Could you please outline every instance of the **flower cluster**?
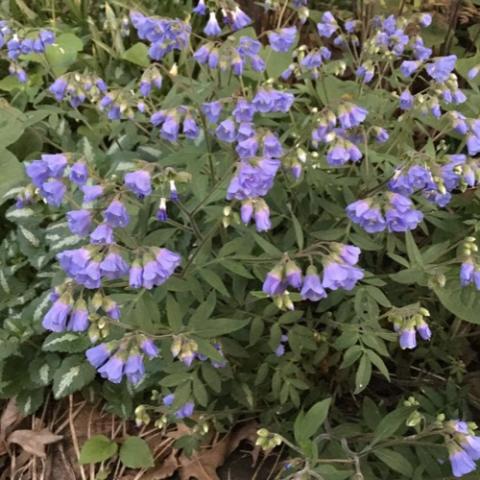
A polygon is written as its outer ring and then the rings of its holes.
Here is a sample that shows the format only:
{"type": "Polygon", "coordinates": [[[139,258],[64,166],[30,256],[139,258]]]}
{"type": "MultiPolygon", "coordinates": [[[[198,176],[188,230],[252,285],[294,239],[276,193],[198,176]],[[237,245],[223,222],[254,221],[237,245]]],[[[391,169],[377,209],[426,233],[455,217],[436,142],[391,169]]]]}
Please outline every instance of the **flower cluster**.
{"type": "MultiPolygon", "coordinates": [[[[209,360],[207,356],[198,352],[198,345],[195,340],[181,336],[174,336],[171,345],[171,353],[174,358],[178,358],[183,362],[185,366],[190,367],[196,359],[202,362],[209,360]]],[[[211,365],[215,368],[223,368],[228,364],[224,358],[224,354],[220,343],[215,343],[213,346],[223,360],[211,360],[211,365]]]]}
{"type": "Polygon", "coordinates": [[[407,196],[417,193],[421,193],[426,199],[436,204],[440,207],[444,207],[452,200],[452,192],[455,190],[463,191],[476,185],[480,176],[480,172],[478,159],[470,158],[463,154],[448,155],[444,164],[434,164],[430,166],[424,165],[414,165],[408,168],[401,168],[396,171],[388,186],[391,191],[407,196]]]}
{"type": "Polygon", "coordinates": [[[201,45],[193,55],[195,59],[200,65],[204,65],[213,70],[218,69],[222,71],[226,71],[230,69],[233,74],[239,76],[243,75],[245,66],[250,65],[253,71],[258,72],[263,72],[266,67],[265,60],[259,55],[261,48],[261,43],[249,37],[242,37],[238,40],[237,45],[234,45],[235,40],[233,37],[223,44],[219,44],[216,42],[208,42],[201,45]]]}
{"type": "Polygon", "coordinates": [[[47,46],[52,45],[55,41],[55,34],[50,30],[42,29],[38,33],[28,34],[24,34],[21,30],[16,31],[9,25],[7,21],[0,20],[0,49],[6,46],[6,57],[10,63],[9,68],[10,75],[14,75],[22,83],[27,83],[27,73],[24,68],[26,62],[22,60],[23,56],[31,54],[40,54],[44,53],[47,46]]]}
{"type": "Polygon", "coordinates": [[[167,111],[163,110],[155,112],[150,116],[150,121],[153,126],[160,129],[160,135],[163,139],[173,143],[177,141],[181,130],[185,138],[193,140],[197,138],[201,132],[195,117],[195,113],[191,109],[181,106],[167,111]]]}
{"type": "Polygon", "coordinates": [[[274,298],[278,307],[293,310],[294,306],[288,290],[289,287],[299,290],[302,299],[315,302],[327,297],[327,289],[334,291],[340,289],[351,291],[364,276],[363,270],[356,266],[361,252],[358,247],[336,243],[332,243],[329,248],[331,252],[323,258],[323,272],[321,277],[313,264],[309,266],[304,277],[301,267],[288,257],[274,267],[267,275],[263,284],[263,292],[274,298]]]}
{"type": "MultiPolygon", "coordinates": [[[[340,166],[350,161],[357,162],[363,157],[362,153],[356,144],[356,136],[353,129],[360,126],[366,119],[368,112],[367,110],[349,102],[345,102],[340,105],[336,114],[332,110],[326,109],[317,116],[316,123],[316,127],[312,133],[312,140],[315,147],[318,143],[329,145],[326,157],[327,163],[331,166],[340,166]]],[[[386,136],[385,140],[389,138],[385,131],[386,136]]]]}
{"type": "MultiPolygon", "coordinates": [[[[182,419],[191,417],[193,414],[195,406],[194,402],[188,401],[175,411],[174,414],[177,419],[182,419]]],[[[167,407],[171,407],[175,401],[175,394],[166,394],[163,399],[163,405],[167,407]]]]}
{"type": "Polygon", "coordinates": [[[446,430],[449,435],[447,442],[448,451],[453,473],[455,477],[460,477],[476,470],[476,461],[480,459],[480,436],[475,436],[476,425],[458,420],[453,420],[446,423],[446,430]]]}
{"type": "MultiPolygon", "coordinates": [[[[232,8],[225,6],[221,11],[223,22],[234,30],[239,30],[252,23],[251,18],[236,5],[232,8]]],[[[222,32],[221,28],[217,19],[217,12],[209,9],[204,0],[198,0],[197,4],[192,12],[202,16],[208,15],[208,22],[203,30],[206,35],[210,37],[218,37],[222,32]]]]}
{"type": "Polygon", "coordinates": [[[57,78],[49,88],[50,93],[52,93],[57,101],[60,102],[67,98],[72,108],[77,108],[87,100],[93,103],[98,102],[107,91],[107,86],[102,79],[95,75],[76,73],[69,73],[57,78]]]}
{"type": "Polygon", "coordinates": [[[100,344],[87,350],[86,355],[87,359],[92,366],[97,369],[99,374],[113,383],[120,383],[125,375],[129,382],[135,385],[139,383],[145,376],[145,371],[144,360],[146,356],[149,360],[159,355],[159,350],[151,339],[144,337],[134,337],[136,338],[127,339],[120,342],[114,341],[100,344]]]}
{"type": "Polygon", "coordinates": [[[423,340],[428,341],[431,337],[431,331],[426,320],[430,315],[428,310],[416,304],[409,306],[403,307],[399,309],[395,309],[390,312],[388,316],[389,320],[393,323],[394,330],[399,334],[399,344],[402,349],[414,349],[417,345],[416,335],[418,334],[423,340]]]}
{"type": "Polygon", "coordinates": [[[191,28],[189,24],[181,20],[177,19],[150,17],[145,16],[139,12],[133,11],[130,15],[131,22],[137,31],[139,38],[150,42],[149,55],[153,60],[160,60],[169,53],[175,50],[184,50],[190,43],[191,28]]]}
{"type": "MultiPolygon", "coordinates": [[[[115,182],[116,178],[94,183],[93,179],[99,177],[84,160],[74,161],[71,155],[49,154],[27,164],[26,171],[32,182],[18,198],[17,205],[21,209],[27,202],[32,203],[37,195],[53,206],[59,206],[63,203],[73,203],[76,208],[66,212],[67,225],[80,242],[83,238],[88,239],[88,244],[58,253],[57,260],[67,277],[63,283],[57,287],[49,299],[53,302],[43,319],[43,328],[55,332],[71,331],[76,332],[87,332],[92,342],[108,337],[110,322],[120,320],[120,306],[100,290],[108,282],[128,277],[128,283],[131,288],[143,288],[149,290],[166,282],[182,262],[180,255],[167,249],[153,246],[141,246],[133,250],[118,242],[116,230],[128,228],[130,221],[129,209],[135,197],[141,201],[153,194],[152,170],[156,167],[147,165],[143,168],[125,173],[122,186],[115,182]],[[83,196],[82,204],[77,203],[79,196],[83,196]]],[[[157,355],[156,349],[150,340],[144,339],[136,346],[130,345],[126,339],[119,344],[110,342],[90,349],[87,354],[88,359],[95,367],[99,367],[99,373],[113,382],[120,382],[124,374],[130,382],[138,383],[144,374],[143,359],[145,355],[150,358],[157,355]]],[[[176,173],[170,167],[155,176],[155,188],[165,189],[168,184],[171,199],[178,199],[175,183],[176,173]]],[[[161,208],[166,208],[165,196],[160,200],[161,208]]],[[[166,219],[166,209],[161,218],[166,219]]]]}
{"type": "Polygon", "coordinates": [[[397,193],[387,193],[383,196],[373,198],[369,198],[356,201],[347,206],[346,211],[348,216],[354,223],[360,225],[367,233],[376,233],[385,231],[386,229],[390,232],[402,232],[415,229],[423,218],[423,214],[414,208],[413,203],[409,198],[397,193]]]}

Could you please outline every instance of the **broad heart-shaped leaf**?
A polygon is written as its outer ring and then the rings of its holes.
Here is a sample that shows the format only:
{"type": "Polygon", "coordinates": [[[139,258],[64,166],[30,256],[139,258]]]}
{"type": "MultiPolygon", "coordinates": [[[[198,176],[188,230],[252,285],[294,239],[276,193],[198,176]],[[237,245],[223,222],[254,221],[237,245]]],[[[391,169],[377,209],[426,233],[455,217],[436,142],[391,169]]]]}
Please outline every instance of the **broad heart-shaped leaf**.
{"type": "Polygon", "coordinates": [[[143,67],[147,67],[151,64],[148,55],[148,49],[146,45],[140,42],[138,42],[132,46],[132,47],[125,51],[122,57],[126,60],[130,62],[143,67]]]}
{"type": "Polygon", "coordinates": [[[317,432],[327,418],[329,409],[331,402],[331,398],[327,398],[313,405],[306,413],[300,412],[295,423],[295,437],[298,442],[309,439],[311,437],[317,432]]]}
{"type": "MultiPolygon", "coordinates": [[[[24,178],[24,169],[22,165],[12,153],[5,149],[0,149],[0,205],[5,201],[4,195],[11,189],[21,183],[24,178]]],[[[0,138],[1,136],[1,128],[0,126],[0,138]]]]}
{"type": "Polygon", "coordinates": [[[120,448],[120,461],[126,466],[130,468],[151,468],[154,464],[154,460],[149,446],[144,440],[138,437],[128,436],[120,448]]]}
{"type": "Polygon", "coordinates": [[[104,435],[95,435],[87,440],[81,449],[79,461],[82,464],[98,463],[107,460],[116,454],[118,449],[118,445],[104,435]]]}
{"type": "Polygon", "coordinates": [[[445,308],[461,319],[476,324],[480,324],[480,292],[476,290],[473,286],[462,287],[458,275],[458,271],[447,276],[445,287],[435,286],[434,290],[440,301],[445,308]]]}
{"type": "Polygon", "coordinates": [[[83,49],[83,43],[77,36],[71,33],[64,33],[66,34],[59,35],[54,44],[47,47],[45,53],[46,58],[55,75],[59,76],[66,72],[71,65],[76,61],[78,52],[83,49]]]}
{"type": "MultiPolygon", "coordinates": [[[[19,139],[25,130],[25,126],[24,124],[26,119],[23,113],[7,104],[2,103],[0,107],[0,148],[4,148],[12,144],[19,139]]],[[[2,180],[4,177],[2,174],[2,180]]]]}
{"type": "Polygon", "coordinates": [[[95,369],[84,360],[83,356],[75,355],[65,359],[55,374],[53,381],[53,391],[56,399],[61,398],[74,392],[82,388],[93,380],[95,376],[95,369]]]}

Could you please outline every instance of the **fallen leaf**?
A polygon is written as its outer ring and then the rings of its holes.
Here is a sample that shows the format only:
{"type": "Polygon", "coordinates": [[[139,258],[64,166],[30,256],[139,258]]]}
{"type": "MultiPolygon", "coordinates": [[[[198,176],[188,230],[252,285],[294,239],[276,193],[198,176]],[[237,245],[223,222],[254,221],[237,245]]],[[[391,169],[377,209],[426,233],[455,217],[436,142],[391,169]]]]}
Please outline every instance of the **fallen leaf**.
{"type": "Polygon", "coordinates": [[[177,452],[174,450],[159,466],[149,470],[142,476],[142,480],[163,480],[171,477],[177,470],[179,466],[178,461],[176,456],[177,452]]]}
{"type": "Polygon", "coordinates": [[[256,438],[256,433],[258,426],[255,422],[250,422],[238,429],[227,435],[221,440],[212,446],[201,451],[193,454],[190,458],[183,454],[179,456],[180,468],[179,474],[181,480],[190,480],[192,477],[198,480],[220,480],[216,473],[217,468],[223,465],[228,456],[238,447],[243,440],[249,440],[252,444],[256,438]]]}
{"type": "Polygon", "coordinates": [[[47,428],[40,431],[24,430],[15,430],[7,439],[7,444],[14,443],[20,445],[25,451],[33,455],[45,458],[46,454],[45,449],[46,445],[57,442],[63,438],[62,436],[53,434],[47,428]]]}
{"type": "Polygon", "coordinates": [[[0,418],[0,434],[3,439],[8,432],[13,426],[21,421],[24,417],[24,416],[17,407],[15,398],[12,398],[8,403],[4,409],[0,418]]]}

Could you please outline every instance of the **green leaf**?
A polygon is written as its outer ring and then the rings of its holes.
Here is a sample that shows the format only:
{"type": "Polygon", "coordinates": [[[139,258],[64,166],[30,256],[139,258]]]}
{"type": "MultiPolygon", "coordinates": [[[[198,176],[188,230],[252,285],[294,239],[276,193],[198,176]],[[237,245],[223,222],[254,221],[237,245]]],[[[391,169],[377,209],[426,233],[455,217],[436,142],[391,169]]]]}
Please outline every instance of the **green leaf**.
{"type": "Polygon", "coordinates": [[[120,448],[120,454],[119,454],[121,462],[128,468],[151,468],[154,464],[154,460],[149,446],[144,440],[138,437],[128,436],[120,448]]]}
{"type": "Polygon", "coordinates": [[[146,45],[140,42],[138,42],[124,52],[122,57],[123,59],[142,67],[147,67],[151,64],[148,56],[148,49],[146,45]]]}
{"type": "Polygon", "coordinates": [[[16,400],[16,405],[24,415],[30,415],[34,413],[43,404],[44,400],[44,396],[45,390],[42,388],[34,390],[23,390],[17,395],[16,400]]]}
{"type": "Polygon", "coordinates": [[[361,358],[359,364],[356,374],[355,381],[356,388],[354,393],[357,394],[364,390],[370,382],[372,371],[371,363],[367,355],[364,354],[361,358]]]}
{"type": "Polygon", "coordinates": [[[299,249],[303,251],[304,245],[304,236],[303,232],[302,227],[296,216],[294,215],[293,211],[291,211],[292,221],[294,229],[296,241],[299,249]]]}
{"type": "Polygon", "coordinates": [[[45,56],[55,75],[59,76],[65,73],[72,64],[76,61],[78,52],[83,49],[83,44],[80,38],[71,33],[65,33],[58,36],[54,44],[46,47],[45,56]]]}
{"type": "Polygon", "coordinates": [[[0,109],[0,146],[2,149],[16,142],[22,135],[25,129],[25,116],[18,110],[12,107],[8,105],[2,105],[0,109]]]}
{"type": "Polygon", "coordinates": [[[404,425],[408,417],[412,411],[412,407],[400,407],[387,415],[381,420],[374,432],[374,439],[371,445],[374,445],[379,442],[393,435],[400,427],[404,425]]]}
{"type": "Polygon", "coordinates": [[[182,320],[183,316],[180,308],[173,295],[169,294],[166,301],[166,307],[168,322],[174,333],[180,331],[183,326],[182,320]]]}
{"type": "Polygon", "coordinates": [[[87,440],[81,448],[79,462],[82,464],[87,464],[103,462],[114,456],[117,452],[118,448],[117,444],[104,435],[95,435],[87,440]]]}
{"type": "Polygon", "coordinates": [[[76,353],[85,351],[90,345],[89,339],[83,334],[79,334],[71,332],[64,333],[50,333],[45,340],[42,346],[42,351],[76,353]]]}
{"type": "Polygon", "coordinates": [[[241,320],[237,319],[220,318],[218,319],[212,319],[205,321],[203,325],[196,327],[194,333],[201,337],[212,338],[227,334],[239,330],[248,324],[250,320],[246,319],[241,320]]]}
{"type": "Polygon", "coordinates": [[[264,58],[266,62],[266,69],[269,77],[274,78],[278,77],[288,68],[292,61],[292,56],[291,52],[276,52],[272,50],[270,46],[266,46],[265,53],[262,52],[264,58]]]}
{"type": "Polygon", "coordinates": [[[412,266],[414,265],[421,266],[423,265],[423,261],[421,253],[417,246],[412,234],[411,231],[408,230],[405,234],[406,245],[408,257],[412,266]]]}
{"type": "Polygon", "coordinates": [[[331,398],[327,398],[313,405],[305,414],[301,414],[303,420],[295,420],[301,423],[295,426],[296,437],[297,433],[301,439],[308,439],[315,435],[326,420],[331,402],[331,398]]]}
{"type": "Polygon", "coordinates": [[[218,274],[211,270],[201,269],[199,272],[200,276],[210,285],[216,290],[227,297],[231,296],[226,288],[224,283],[221,278],[218,274]]]}
{"type": "Polygon", "coordinates": [[[55,373],[53,381],[53,390],[55,398],[59,399],[79,390],[91,382],[95,376],[95,369],[84,360],[82,356],[75,355],[67,358],[63,361],[59,369],[55,373]]]}
{"type": "Polygon", "coordinates": [[[373,454],[394,471],[399,473],[408,478],[412,478],[413,470],[412,466],[408,460],[399,453],[392,450],[386,449],[373,450],[373,454]]]}
{"type": "Polygon", "coordinates": [[[208,363],[202,363],[201,370],[202,376],[208,386],[216,393],[221,393],[221,378],[217,371],[213,366],[208,363]]]}
{"type": "Polygon", "coordinates": [[[264,251],[270,255],[274,256],[278,256],[279,258],[282,256],[282,252],[276,247],[272,244],[259,235],[255,233],[252,233],[253,236],[256,242],[264,251]]]}
{"type": "MultiPolygon", "coordinates": [[[[12,153],[4,149],[0,149],[0,171],[2,172],[0,178],[0,205],[5,202],[6,198],[4,198],[8,191],[17,186],[24,180],[24,169],[22,165],[12,153]]],[[[1,137],[1,130],[0,135],[1,137]]]]}
{"type": "Polygon", "coordinates": [[[376,353],[372,350],[366,350],[366,353],[370,361],[382,374],[386,379],[390,381],[390,376],[387,368],[382,358],[376,353]]]}
{"type": "Polygon", "coordinates": [[[433,289],[443,306],[459,318],[474,324],[480,324],[480,293],[472,286],[462,287],[459,280],[458,271],[447,276],[446,286],[442,287],[435,285],[433,289]]]}
{"type": "Polygon", "coordinates": [[[205,321],[209,320],[215,308],[216,304],[216,296],[215,292],[211,292],[207,298],[195,311],[191,317],[189,322],[189,326],[194,329],[198,327],[201,328],[205,321]]]}
{"type": "Polygon", "coordinates": [[[205,407],[208,405],[208,394],[206,389],[201,380],[195,375],[193,378],[193,394],[197,402],[201,405],[205,407]]]}

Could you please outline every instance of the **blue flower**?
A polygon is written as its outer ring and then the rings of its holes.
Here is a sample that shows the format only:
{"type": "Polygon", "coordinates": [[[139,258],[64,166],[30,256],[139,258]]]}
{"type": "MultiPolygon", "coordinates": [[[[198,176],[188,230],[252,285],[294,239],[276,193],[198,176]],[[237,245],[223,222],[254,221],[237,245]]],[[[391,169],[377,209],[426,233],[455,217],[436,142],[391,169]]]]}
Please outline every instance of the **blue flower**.
{"type": "Polygon", "coordinates": [[[83,203],[87,203],[91,202],[95,200],[103,194],[103,187],[99,185],[85,185],[81,187],[81,189],[84,195],[83,199],[83,203]]]}
{"type": "Polygon", "coordinates": [[[69,177],[72,182],[80,186],[85,184],[88,179],[88,168],[85,162],[78,161],[73,164],[70,171],[69,177]]]}
{"type": "Polygon", "coordinates": [[[353,289],[358,281],[364,277],[364,272],[359,268],[345,263],[341,263],[328,259],[323,272],[323,287],[326,289],[336,290],[340,288],[349,291],[353,289]]]}
{"type": "Polygon", "coordinates": [[[240,123],[243,122],[252,122],[253,118],[256,111],[254,107],[250,102],[243,98],[239,98],[233,111],[233,115],[235,120],[240,123]]]}
{"type": "Polygon", "coordinates": [[[114,251],[109,252],[100,264],[100,271],[102,276],[108,279],[113,280],[126,276],[129,272],[129,266],[120,254],[114,251]]]}
{"type": "Polygon", "coordinates": [[[71,313],[70,319],[67,326],[67,330],[75,332],[83,332],[87,330],[89,326],[89,320],[87,306],[86,302],[82,299],[77,301],[71,313]]]}
{"type": "Polygon", "coordinates": [[[247,26],[252,23],[252,19],[246,14],[237,5],[233,11],[232,13],[232,17],[233,23],[232,25],[234,30],[239,30],[247,26]]]}
{"type": "Polygon", "coordinates": [[[399,344],[402,349],[413,349],[417,347],[415,327],[411,325],[405,328],[400,331],[399,344]]]}
{"type": "Polygon", "coordinates": [[[263,284],[262,288],[263,292],[270,296],[280,295],[285,291],[286,287],[286,283],[284,279],[284,268],[283,264],[278,264],[269,272],[268,272],[263,284]]]}
{"type": "Polygon", "coordinates": [[[403,91],[399,98],[400,100],[400,108],[403,110],[410,110],[413,106],[414,98],[408,89],[403,91]]]}
{"type": "Polygon", "coordinates": [[[219,124],[215,131],[216,135],[218,139],[227,143],[233,143],[236,139],[236,130],[234,121],[230,117],[219,124]]]}
{"type": "Polygon", "coordinates": [[[449,78],[456,65],[457,57],[456,55],[449,55],[451,56],[438,57],[434,62],[427,65],[426,69],[429,76],[439,83],[446,82],[449,78]]]}
{"type": "Polygon", "coordinates": [[[475,470],[476,470],[476,464],[468,454],[467,452],[457,445],[452,442],[448,445],[449,453],[449,459],[451,464],[453,475],[456,477],[461,477],[475,470]]]}
{"type": "Polygon", "coordinates": [[[152,193],[151,178],[150,173],[145,170],[138,170],[138,171],[127,173],[124,178],[125,184],[129,190],[130,190],[140,198],[143,198],[150,195],[152,193]]]}
{"type": "Polygon", "coordinates": [[[291,27],[283,28],[275,31],[271,31],[267,33],[270,45],[273,50],[277,52],[288,52],[293,45],[295,41],[297,33],[297,28],[293,26],[291,27]]]}
{"type": "Polygon", "coordinates": [[[199,0],[196,7],[194,8],[193,8],[192,12],[202,16],[206,14],[208,10],[205,4],[205,0],[199,0]]]}
{"type": "Polygon", "coordinates": [[[384,231],[386,226],[386,222],[378,206],[372,206],[372,202],[369,200],[359,200],[347,206],[346,212],[349,218],[355,223],[361,226],[367,233],[376,233],[384,231]]]}
{"type": "Polygon", "coordinates": [[[86,356],[89,363],[95,368],[97,368],[104,364],[111,355],[111,351],[107,344],[100,344],[96,346],[91,348],[86,351],[86,356]]]}
{"type": "Polygon", "coordinates": [[[294,287],[292,288],[300,289],[302,285],[303,277],[302,271],[294,261],[288,260],[285,265],[285,280],[289,286],[294,287]]]}
{"type": "Polygon", "coordinates": [[[413,73],[417,71],[421,64],[421,62],[419,61],[415,61],[407,60],[402,62],[400,69],[401,73],[406,77],[410,77],[413,73]]]}
{"type": "Polygon", "coordinates": [[[47,313],[45,315],[42,322],[43,327],[47,330],[55,332],[62,332],[66,330],[67,323],[67,319],[72,309],[72,302],[70,296],[67,294],[57,299],[47,313]]]}
{"type": "Polygon", "coordinates": [[[67,89],[68,85],[65,79],[61,77],[57,79],[56,79],[53,84],[49,87],[49,92],[53,94],[56,100],[59,102],[63,100],[65,96],[67,89]]]}
{"type": "Polygon", "coordinates": [[[54,179],[50,179],[50,180],[42,184],[41,189],[42,196],[44,197],[48,204],[53,206],[58,207],[62,204],[66,191],[66,187],[61,181],[54,179]]]}
{"type": "Polygon", "coordinates": [[[124,205],[121,201],[114,199],[103,213],[104,218],[106,223],[110,226],[116,228],[125,228],[129,223],[129,216],[127,210],[124,205]]]}
{"type": "Polygon", "coordinates": [[[221,33],[221,29],[219,25],[216,17],[216,13],[212,11],[211,13],[210,11],[209,19],[203,31],[208,36],[215,37],[220,35],[221,33]]]}
{"type": "Polygon", "coordinates": [[[92,224],[91,211],[82,209],[67,212],[67,222],[70,230],[73,233],[80,236],[86,236],[89,232],[92,224]]]}
{"type": "Polygon", "coordinates": [[[195,406],[193,402],[188,402],[181,407],[181,408],[176,411],[175,415],[177,419],[189,418],[193,415],[194,409],[195,406]]]}
{"type": "Polygon", "coordinates": [[[144,377],[145,373],[145,369],[144,365],[143,358],[140,354],[136,353],[129,355],[125,364],[124,372],[129,382],[134,385],[138,384],[144,377]]]}
{"type": "Polygon", "coordinates": [[[210,123],[217,123],[220,117],[222,110],[222,104],[218,101],[208,103],[204,103],[201,107],[202,112],[210,123]]]}
{"type": "Polygon", "coordinates": [[[413,202],[408,198],[397,193],[393,193],[389,195],[390,206],[387,207],[385,216],[388,230],[392,232],[403,232],[415,229],[423,219],[423,215],[420,211],[413,209],[413,202]]]}
{"type": "Polygon", "coordinates": [[[149,358],[151,359],[156,357],[160,354],[159,350],[151,338],[146,338],[141,342],[140,347],[145,355],[149,358]]]}
{"type": "Polygon", "coordinates": [[[270,210],[268,206],[264,200],[258,199],[255,204],[254,217],[257,232],[264,232],[270,230],[272,226],[271,227],[270,214],[270,210]]]}
{"type": "Polygon", "coordinates": [[[95,228],[90,235],[90,240],[92,244],[111,244],[114,242],[113,231],[112,227],[106,223],[102,223],[95,228]]]}
{"type": "Polygon", "coordinates": [[[333,34],[338,29],[338,25],[334,17],[331,12],[327,11],[322,14],[321,22],[317,24],[317,28],[318,32],[321,37],[330,38],[333,34]]]}
{"type": "Polygon", "coordinates": [[[121,382],[123,376],[125,364],[125,360],[117,355],[113,355],[115,356],[110,357],[108,361],[101,367],[98,370],[98,372],[102,377],[107,379],[113,383],[117,384],[121,382]]]}
{"type": "Polygon", "coordinates": [[[49,179],[50,173],[47,165],[45,161],[41,160],[34,160],[26,166],[26,172],[35,186],[40,187],[49,179]]]}
{"type": "Polygon", "coordinates": [[[312,265],[308,267],[306,274],[304,278],[303,285],[300,294],[303,300],[308,300],[316,302],[324,298],[327,296],[322,284],[321,278],[320,277],[315,266],[312,265]]]}

